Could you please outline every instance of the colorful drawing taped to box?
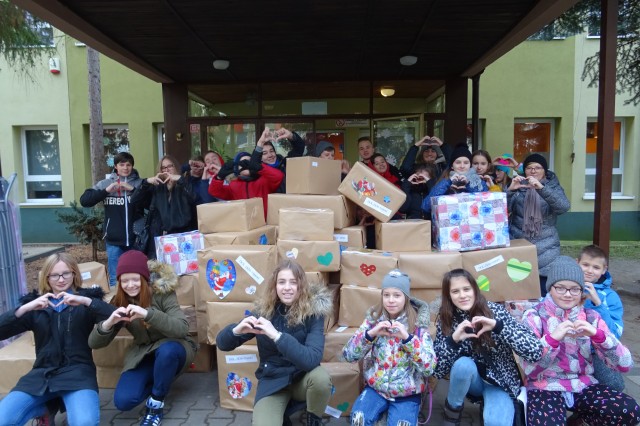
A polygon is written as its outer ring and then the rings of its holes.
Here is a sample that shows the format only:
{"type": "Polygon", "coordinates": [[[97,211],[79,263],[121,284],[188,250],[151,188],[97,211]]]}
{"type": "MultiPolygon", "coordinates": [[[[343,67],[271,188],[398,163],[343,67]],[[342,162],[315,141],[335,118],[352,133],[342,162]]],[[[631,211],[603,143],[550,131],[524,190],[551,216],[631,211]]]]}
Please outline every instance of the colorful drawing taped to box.
{"type": "Polygon", "coordinates": [[[440,251],[467,251],[510,246],[506,194],[501,192],[481,192],[479,193],[466,193],[433,197],[431,201],[432,207],[432,231],[435,236],[434,241],[436,248],[440,251]]]}
{"type": "Polygon", "coordinates": [[[177,275],[183,275],[198,272],[197,251],[204,248],[204,242],[203,235],[197,231],[192,231],[183,233],[171,234],[155,237],[156,253],[156,257],[160,262],[172,265],[177,275]]]}

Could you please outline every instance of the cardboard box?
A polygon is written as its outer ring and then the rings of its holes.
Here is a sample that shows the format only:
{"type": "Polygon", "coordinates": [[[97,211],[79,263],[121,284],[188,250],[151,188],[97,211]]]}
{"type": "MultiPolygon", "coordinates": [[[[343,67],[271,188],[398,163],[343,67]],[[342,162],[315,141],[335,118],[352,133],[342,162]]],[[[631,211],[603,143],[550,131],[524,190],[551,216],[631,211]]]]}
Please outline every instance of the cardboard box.
{"type": "Polygon", "coordinates": [[[510,247],[462,253],[462,267],[471,273],[476,279],[480,288],[487,299],[496,302],[502,302],[509,300],[535,299],[541,297],[540,288],[536,246],[523,239],[511,241],[510,247]]]}
{"type": "Polygon", "coordinates": [[[199,271],[198,286],[201,300],[209,302],[219,301],[242,302],[253,302],[262,292],[268,279],[276,265],[276,246],[246,245],[228,245],[213,247],[198,251],[199,271]]]}
{"type": "Polygon", "coordinates": [[[332,312],[325,317],[325,323],[324,327],[325,333],[329,331],[337,322],[339,316],[340,302],[340,292],[341,284],[329,284],[327,287],[331,294],[332,304],[332,312]]]}
{"type": "Polygon", "coordinates": [[[188,332],[191,336],[197,334],[197,325],[196,310],[194,305],[181,305],[180,307],[182,311],[187,319],[188,323],[188,332]]]}
{"type": "Polygon", "coordinates": [[[107,268],[101,263],[92,261],[78,264],[82,279],[83,282],[82,287],[89,288],[89,287],[98,286],[102,288],[107,293],[109,293],[110,289],[107,268]]]}
{"type": "Polygon", "coordinates": [[[247,231],[261,227],[265,225],[265,221],[263,199],[258,197],[244,200],[226,201],[221,201],[197,205],[198,229],[201,233],[206,234],[218,232],[230,232],[247,231]]]}
{"type": "Polygon", "coordinates": [[[120,373],[122,372],[125,356],[128,350],[133,343],[134,340],[132,335],[123,327],[108,346],[102,348],[93,350],[92,353],[94,362],[97,367],[118,368],[120,373]]]}
{"type": "MultiPolygon", "coordinates": [[[[254,304],[245,302],[207,302],[207,343],[211,345],[216,345],[216,338],[220,331],[231,323],[238,323],[247,316],[247,312],[251,312],[254,308],[254,304]]],[[[256,339],[253,339],[244,344],[257,344],[256,339]]]]}
{"type": "Polygon", "coordinates": [[[243,345],[232,351],[224,352],[217,349],[217,359],[220,406],[229,409],[245,411],[252,411],[258,383],[255,374],[259,364],[259,359],[257,346],[253,345],[243,345]]]}
{"type": "Polygon", "coordinates": [[[223,232],[208,234],[204,234],[204,244],[206,248],[221,245],[275,245],[277,240],[278,227],[273,225],[267,225],[247,231],[229,232],[223,232]]]}
{"type": "Polygon", "coordinates": [[[328,403],[327,409],[325,412],[333,417],[348,416],[350,413],[354,403],[358,397],[360,392],[360,386],[362,381],[360,371],[358,364],[354,364],[341,362],[335,362],[333,363],[321,363],[321,366],[326,369],[331,377],[334,391],[328,403]]]}
{"type": "Polygon", "coordinates": [[[196,310],[196,322],[197,332],[195,336],[193,336],[198,343],[202,345],[203,344],[208,344],[207,334],[208,326],[208,316],[206,310],[206,302],[204,302],[204,311],[196,310]]]}
{"type": "Polygon", "coordinates": [[[403,191],[380,175],[374,170],[360,162],[356,162],[340,185],[338,191],[382,222],[387,222],[392,219],[394,215],[404,203],[406,199],[406,195],[403,191]]]}
{"type": "Polygon", "coordinates": [[[97,366],[96,371],[97,381],[99,388],[104,389],[115,389],[122,373],[122,367],[107,367],[97,366]]]}
{"type": "Polygon", "coordinates": [[[209,372],[214,369],[214,357],[215,347],[210,345],[204,344],[200,344],[199,348],[195,355],[194,359],[189,367],[186,371],[190,373],[198,373],[209,372]]]}
{"type": "Polygon", "coordinates": [[[197,231],[193,231],[183,233],[171,234],[155,237],[156,257],[159,262],[172,265],[177,275],[189,274],[198,272],[197,251],[204,248],[204,244],[203,235],[197,231]]]}
{"type": "Polygon", "coordinates": [[[288,258],[296,260],[302,267],[306,271],[318,271],[322,272],[337,271],[340,269],[340,253],[338,241],[303,241],[285,240],[279,239],[277,244],[278,258],[280,261],[288,258]]]}
{"type": "Polygon", "coordinates": [[[341,162],[338,160],[331,160],[308,156],[287,158],[286,189],[287,194],[306,194],[329,195],[338,194],[337,188],[340,184],[341,178],[341,162]]]}
{"type": "Polygon", "coordinates": [[[314,209],[293,207],[281,208],[279,212],[279,233],[278,238],[284,240],[321,241],[329,241],[333,240],[333,234],[334,214],[332,210],[328,209],[314,209]]]}
{"type": "Polygon", "coordinates": [[[411,289],[440,289],[442,285],[442,280],[445,273],[463,267],[461,254],[457,252],[436,252],[427,251],[423,252],[406,252],[396,253],[399,259],[398,268],[405,273],[411,278],[411,289]]]}
{"type": "Polygon", "coordinates": [[[31,332],[27,332],[4,347],[0,349],[0,371],[3,371],[0,375],[0,393],[3,394],[9,393],[17,383],[20,378],[28,373],[32,369],[36,358],[35,353],[35,347],[33,343],[33,337],[31,332]]]}
{"type": "Polygon", "coordinates": [[[182,275],[177,279],[179,284],[175,291],[180,305],[196,305],[195,296],[195,292],[197,288],[198,278],[197,272],[192,274],[182,275]]]}
{"type": "Polygon", "coordinates": [[[355,224],[355,205],[342,195],[304,195],[282,194],[274,193],[268,195],[268,206],[267,223],[271,225],[279,225],[279,210],[282,208],[296,207],[309,208],[322,208],[334,210],[334,229],[340,229],[355,224]]]}
{"type": "Polygon", "coordinates": [[[344,346],[358,329],[358,327],[351,327],[336,325],[325,334],[325,342],[322,361],[325,362],[344,362],[344,359],[342,355],[343,348],[344,346]]]}
{"type": "MultiPolygon", "coordinates": [[[[423,301],[431,305],[435,300],[441,300],[442,290],[440,289],[415,289],[411,288],[410,293],[411,297],[414,297],[423,301]]],[[[433,312],[430,308],[432,319],[437,312],[433,312]]]]}
{"type": "Polygon", "coordinates": [[[333,239],[339,242],[340,246],[340,252],[344,251],[347,247],[362,248],[366,247],[366,234],[365,227],[360,225],[352,226],[334,230],[333,239]]]}
{"type": "Polygon", "coordinates": [[[338,319],[338,325],[342,326],[359,327],[363,322],[367,312],[371,307],[380,303],[381,299],[381,289],[377,288],[368,288],[351,285],[342,285],[340,293],[340,309],[338,319]]]}
{"type": "Polygon", "coordinates": [[[393,220],[386,223],[375,221],[376,248],[379,250],[403,252],[422,251],[427,251],[431,250],[431,222],[419,219],[408,219],[404,220],[393,220]]]}
{"type": "Polygon", "coordinates": [[[340,282],[343,284],[352,284],[367,287],[372,287],[381,288],[382,278],[390,271],[398,267],[398,259],[396,254],[382,251],[349,247],[342,252],[341,271],[340,282]]]}
{"type": "Polygon", "coordinates": [[[306,277],[309,284],[315,284],[328,285],[329,283],[329,273],[325,272],[313,271],[311,272],[305,272],[306,277]]]}
{"type": "Polygon", "coordinates": [[[433,239],[437,249],[441,251],[466,251],[509,246],[509,235],[506,193],[500,192],[480,192],[478,193],[465,193],[435,197],[431,198],[432,214],[432,231],[434,235],[433,239]]]}

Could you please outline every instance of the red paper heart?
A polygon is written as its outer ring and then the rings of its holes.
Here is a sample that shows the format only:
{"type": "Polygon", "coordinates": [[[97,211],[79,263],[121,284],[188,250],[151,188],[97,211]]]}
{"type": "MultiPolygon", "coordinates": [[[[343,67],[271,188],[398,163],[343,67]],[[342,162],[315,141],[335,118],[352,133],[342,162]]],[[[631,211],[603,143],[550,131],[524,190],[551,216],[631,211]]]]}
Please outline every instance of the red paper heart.
{"type": "Polygon", "coordinates": [[[360,265],[360,269],[365,276],[369,276],[375,272],[376,270],[376,266],[374,265],[367,265],[363,263],[363,264],[360,265]]]}

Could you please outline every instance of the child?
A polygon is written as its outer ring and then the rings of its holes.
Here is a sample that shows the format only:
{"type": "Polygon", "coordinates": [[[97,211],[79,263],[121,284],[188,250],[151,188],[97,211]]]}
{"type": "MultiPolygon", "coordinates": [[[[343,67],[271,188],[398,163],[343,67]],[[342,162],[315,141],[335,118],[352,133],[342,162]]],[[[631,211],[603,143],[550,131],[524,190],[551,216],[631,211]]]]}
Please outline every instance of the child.
{"type": "MultiPolygon", "coordinates": [[[[289,158],[300,157],[304,154],[305,146],[305,142],[298,134],[283,127],[276,129],[270,129],[266,127],[262,135],[265,140],[262,149],[262,154],[261,159],[263,164],[279,170],[286,176],[286,163],[289,158]],[[283,141],[289,141],[291,148],[285,157],[277,153],[274,144],[283,141]]],[[[286,193],[286,179],[283,179],[276,192],[281,193],[286,193]]]]}
{"type": "Polygon", "coordinates": [[[430,216],[425,218],[421,207],[422,201],[430,192],[435,182],[436,169],[434,164],[424,163],[416,163],[414,171],[408,178],[401,181],[401,187],[407,196],[407,198],[400,210],[401,213],[405,213],[408,219],[425,219],[430,220],[430,216]]]}
{"type": "Polygon", "coordinates": [[[357,426],[372,425],[381,417],[384,412],[388,411],[387,425],[416,425],[420,408],[421,395],[427,388],[428,376],[432,375],[436,361],[431,340],[428,331],[430,317],[428,305],[424,302],[410,297],[410,277],[396,269],[391,271],[383,278],[381,303],[369,309],[366,318],[356,333],[352,336],[343,349],[343,355],[348,362],[356,362],[368,356],[372,358],[364,373],[366,384],[365,388],[353,405],[351,416],[351,424],[357,426]]]}
{"type": "MultiPolygon", "coordinates": [[[[594,309],[601,317],[613,334],[620,340],[624,326],[623,317],[623,306],[620,298],[616,291],[611,288],[612,280],[611,276],[607,269],[607,256],[601,248],[595,245],[590,245],[583,248],[577,260],[584,274],[586,299],[584,305],[585,309],[594,309]]],[[[624,390],[624,380],[619,372],[608,368],[599,358],[594,357],[594,376],[600,383],[605,384],[618,391],[624,390]]]]}
{"type": "Polygon", "coordinates": [[[397,187],[400,188],[400,184],[402,177],[399,172],[397,168],[392,168],[383,155],[379,153],[375,153],[371,158],[371,165],[373,169],[378,174],[397,187]]]}
{"type": "Polygon", "coordinates": [[[450,377],[449,390],[445,401],[444,424],[448,426],[459,425],[465,397],[483,398],[484,402],[483,417],[486,424],[512,426],[515,412],[514,400],[519,393],[522,382],[513,352],[533,363],[542,357],[542,347],[532,332],[526,326],[519,323],[506,310],[502,305],[487,301],[480,291],[474,278],[469,272],[463,269],[454,269],[444,275],[442,283],[442,303],[438,317],[436,329],[435,351],[438,359],[435,374],[438,378],[450,377]]]}
{"type": "Polygon", "coordinates": [[[632,397],[597,382],[593,375],[593,352],[610,367],[625,373],[632,367],[633,361],[629,350],[619,342],[596,311],[581,307],[582,294],[585,288],[583,271],[574,260],[566,256],[561,256],[551,264],[546,283],[548,292],[543,301],[524,313],[524,321],[533,331],[543,346],[543,356],[538,362],[523,361],[524,372],[527,377],[527,420],[529,425],[556,425],[565,424],[565,407],[573,411],[572,424],[611,425],[636,425],[640,420],[640,408],[632,397]]]}
{"type": "Polygon", "coordinates": [[[476,150],[472,155],[472,164],[477,173],[487,184],[489,191],[496,192],[501,192],[501,188],[494,183],[496,179],[492,162],[490,154],[484,150],[476,150]]]}
{"type": "Polygon", "coordinates": [[[493,166],[495,170],[496,176],[495,183],[499,186],[502,192],[506,192],[511,184],[512,179],[513,169],[519,166],[517,162],[510,154],[502,154],[504,155],[495,158],[493,162],[493,166]]]}
{"type": "MultiPolygon", "coordinates": [[[[334,160],[335,158],[335,149],[334,145],[330,142],[325,140],[317,143],[315,151],[315,156],[319,158],[334,160]]],[[[346,176],[350,170],[350,163],[345,159],[341,159],[341,182],[346,176]]]]}
{"type": "Polygon", "coordinates": [[[372,167],[371,160],[372,155],[373,157],[374,151],[374,147],[369,136],[363,136],[358,139],[358,149],[360,157],[362,162],[371,167],[372,167]]]}

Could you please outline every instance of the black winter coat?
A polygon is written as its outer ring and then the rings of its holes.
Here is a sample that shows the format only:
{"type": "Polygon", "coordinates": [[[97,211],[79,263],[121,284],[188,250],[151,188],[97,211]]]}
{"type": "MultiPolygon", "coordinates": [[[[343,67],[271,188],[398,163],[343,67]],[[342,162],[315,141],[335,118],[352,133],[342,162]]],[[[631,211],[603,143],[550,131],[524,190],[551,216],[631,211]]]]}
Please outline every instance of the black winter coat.
{"type": "MultiPolygon", "coordinates": [[[[297,157],[303,156],[305,148],[305,142],[296,132],[292,132],[291,149],[287,154],[286,158],[279,154],[277,156],[278,165],[277,169],[284,173],[285,177],[278,188],[275,192],[278,193],[286,193],[286,163],[287,159],[297,157]]],[[[264,164],[270,167],[270,165],[264,164]]]]}

